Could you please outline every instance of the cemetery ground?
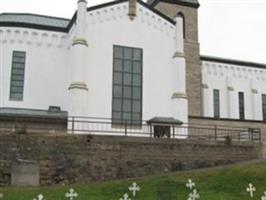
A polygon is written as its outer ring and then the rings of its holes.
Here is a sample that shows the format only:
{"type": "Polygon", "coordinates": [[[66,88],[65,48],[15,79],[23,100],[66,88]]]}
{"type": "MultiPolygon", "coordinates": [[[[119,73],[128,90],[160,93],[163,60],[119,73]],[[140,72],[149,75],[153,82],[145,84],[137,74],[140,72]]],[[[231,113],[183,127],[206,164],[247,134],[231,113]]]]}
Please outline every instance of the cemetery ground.
{"type": "Polygon", "coordinates": [[[240,164],[222,167],[197,170],[163,174],[139,179],[132,179],[112,181],[101,183],[97,183],[85,185],[59,186],[31,188],[0,188],[0,193],[4,194],[1,200],[30,200],[37,199],[38,194],[43,194],[45,200],[60,200],[71,199],[64,197],[71,187],[78,193],[78,197],[72,200],[119,200],[123,200],[128,198],[122,198],[126,192],[131,200],[187,200],[191,190],[186,185],[190,179],[195,183],[195,187],[200,196],[200,199],[207,200],[244,200],[253,199],[258,200],[265,199],[264,194],[266,190],[266,161],[247,164],[240,164]],[[141,189],[137,193],[135,197],[129,189],[129,187],[135,181],[141,189]],[[257,188],[252,199],[247,191],[250,182],[257,188]]]}

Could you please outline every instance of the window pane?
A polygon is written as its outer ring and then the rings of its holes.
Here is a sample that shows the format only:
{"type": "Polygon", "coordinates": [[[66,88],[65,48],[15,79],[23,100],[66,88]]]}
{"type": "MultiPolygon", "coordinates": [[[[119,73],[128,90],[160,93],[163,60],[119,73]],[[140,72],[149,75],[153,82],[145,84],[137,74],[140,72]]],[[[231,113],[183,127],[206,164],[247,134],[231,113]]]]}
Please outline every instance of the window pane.
{"type": "Polygon", "coordinates": [[[142,50],[134,48],[118,46],[114,46],[113,71],[114,76],[113,81],[113,98],[112,111],[113,123],[117,123],[123,125],[126,121],[128,124],[141,125],[142,113],[142,50]],[[132,121],[134,117],[135,121],[132,121]]]}
{"type": "Polygon", "coordinates": [[[25,58],[23,57],[14,57],[13,60],[13,62],[24,63],[25,62],[25,58]]]}
{"type": "Polygon", "coordinates": [[[127,85],[132,85],[132,75],[129,73],[124,73],[124,84],[127,85]]]}
{"type": "Polygon", "coordinates": [[[122,86],[114,86],[114,97],[122,97],[122,86]]]}
{"type": "Polygon", "coordinates": [[[263,111],[262,109],[263,113],[263,120],[266,121],[266,94],[262,94],[262,107],[263,111]]]}
{"type": "Polygon", "coordinates": [[[140,113],[141,109],[141,102],[139,101],[133,101],[133,112],[135,112],[140,113]]]}
{"type": "Polygon", "coordinates": [[[24,75],[24,69],[14,69],[13,67],[12,72],[12,74],[16,75],[14,74],[20,75],[24,75]]]}
{"type": "Polygon", "coordinates": [[[123,123],[122,122],[122,112],[113,112],[112,115],[112,123],[119,124],[123,123]]]}
{"type": "Polygon", "coordinates": [[[14,50],[13,55],[16,57],[25,57],[25,52],[15,51],[14,50]]]}
{"type": "Polygon", "coordinates": [[[141,123],[141,114],[137,113],[133,113],[132,118],[133,123],[137,123],[137,124],[141,123]]]}
{"type": "Polygon", "coordinates": [[[136,60],[141,60],[141,49],[134,49],[133,54],[133,59],[136,60]]]}
{"type": "Polygon", "coordinates": [[[114,62],[114,71],[122,71],[122,62],[123,64],[122,60],[118,59],[115,59],[114,62]]]}
{"type": "Polygon", "coordinates": [[[21,87],[11,87],[11,92],[14,93],[22,93],[23,92],[23,88],[21,87]]]}
{"type": "Polygon", "coordinates": [[[130,112],[131,112],[131,104],[132,104],[131,100],[124,100],[123,107],[123,111],[130,112]]]}
{"type": "Polygon", "coordinates": [[[131,113],[129,112],[123,112],[123,119],[124,123],[131,123],[131,113]]]}
{"type": "Polygon", "coordinates": [[[220,116],[220,99],[219,90],[215,89],[213,91],[213,101],[214,117],[215,117],[219,118],[220,116]]]}
{"type": "Polygon", "coordinates": [[[141,67],[141,62],[137,61],[134,61],[133,64],[133,73],[139,73],[140,74],[142,70],[141,67]]]}
{"type": "Polygon", "coordinates": [[[22,100],[23,98],[24,79],[25,70],[25,66],[26,52],[14,51],[13,51],[11,75],[10,90],[10,99],[18,100],[22,100]]]}
{"type": "Polygon", "coordinates": [[[11,93],[10,98],[11,99],[17,100],[21,100],[23,98],[22,94],[18,93],[11,93]]]}
{"type": "Polygon", "coordinates": [[[133,53],[132,48],[124,48],[124,58],[127,59],[132,59],[132,55],[133,53]]]}
{"type": "Polygon", "coordinates": [[[127,60],[125,61],[124,62],[124,72],[130,72],[128,73],[132,72],[132,62],[127,60]]]}
{"type": "Polygon", "coordinates": [[[133,90],[133,98],[136,99],[140,99],[141,97],[141,88],[139,87],[134,87],[133,90]]]}
{"type": "Polygon", "coordinates": [[[239,115],[240,119],[245,119],[245,113],[244,98],[244,93],[243,92],[239,92],[239,115]]]}
{"type": "Polygon", "coordinates": [[[18,86],[23,87],[23,81],[12,81],[12,86],[18,86]]]}
{"type": "Polygon", "coordinates": [[[123,97],[126,98],[131,98],[132,96],[132,88],[130,87],[125,86],[123,92],[123,97]]]}
{"type": "Polygon", "coordinates": [[[141,76],[136,74],[134,74],[133,77],[133,86],[140,86],[141,84],[141,76]]]}
{"type": "Polygon", "coordinates": [[[24,63],[13,63],[13,66],[11,66],[15,69],[24,69],[24,63]]]}
{"type": "Polygon", "coordinates": [[[118,72],[115,72],[114,75],[114,83],[117,84],[122,84],[122,73],[118,72]]]}
{"type": "Polygon", "coordinates": [[[117,58],[123,58],[123,48],[121,47],[115,46],[114,49],[114,57],[117,58]]]}
{"type": "Polygon", "coordinates": [[[114,99],[113,102],[113,110],[116,111],[122,111],[122,99],[114,99]]]}

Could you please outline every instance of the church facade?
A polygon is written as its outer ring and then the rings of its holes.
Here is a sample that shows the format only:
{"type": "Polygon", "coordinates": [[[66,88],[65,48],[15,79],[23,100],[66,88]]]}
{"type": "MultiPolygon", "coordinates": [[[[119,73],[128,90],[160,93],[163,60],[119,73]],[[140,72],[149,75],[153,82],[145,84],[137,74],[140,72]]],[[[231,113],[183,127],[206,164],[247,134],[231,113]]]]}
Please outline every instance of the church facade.
{"type": "Polygon", "coordinates": [[[197,15],[199,4],[197,0],[151,0],[146,3],[140,0],[125,0],[113,1],[88,8],[86,0],[79,0],[77,11],[71,20],[53,17],[29,14],[7,13],[0,14],[0,117],[3,121],[7,118],[23,118],[27,117],[65,121],[70,117],[89,117],[111,119],[113,124],[128,124],[136,126],[141,125],[144,120],[161,119],[162,123],[188,124],[193,117],[202,118],[224,119],[258,121],[266,121],[266,65],[256,63],[206,56],[200,56],[199,48],[197,15]]]}

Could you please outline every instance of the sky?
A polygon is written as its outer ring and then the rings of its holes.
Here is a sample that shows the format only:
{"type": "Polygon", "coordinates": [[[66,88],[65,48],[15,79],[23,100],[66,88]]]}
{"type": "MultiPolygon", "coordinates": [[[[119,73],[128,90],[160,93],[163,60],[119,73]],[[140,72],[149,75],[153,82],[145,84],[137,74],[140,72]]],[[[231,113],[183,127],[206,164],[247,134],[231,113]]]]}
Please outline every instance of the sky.
{"type": "MultiPolygon", "coordinates": [[[[199,0],[201,5],[199,9],[199,38],[201,55],[207,55],[242,60],[257,62],[266,64],[266,0],[199,0]]],[[[76,8],[76,4],[77,0],[0,0],[0,13],[5,12],[19,12],[41,14],[69,18],[71,18],[76,8]]],[[[88,0],[88,6],[95,5],[110,1],[111,0],[88,0]]]]}

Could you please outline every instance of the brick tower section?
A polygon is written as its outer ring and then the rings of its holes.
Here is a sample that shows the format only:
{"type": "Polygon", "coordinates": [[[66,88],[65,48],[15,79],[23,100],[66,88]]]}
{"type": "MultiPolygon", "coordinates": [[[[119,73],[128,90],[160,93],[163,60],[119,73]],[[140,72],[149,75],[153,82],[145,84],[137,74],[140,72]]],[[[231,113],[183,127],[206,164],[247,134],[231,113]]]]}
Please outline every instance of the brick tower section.
{"type": "Polygon", "coordinates": [[[188,100],[189,116],[201,116],[201,80],[200,59],[200,55],[198,37],[198,11],[197,6],[179,5],[175,3],[168,3],[159,1],[154,8],[158,10],[167,16],[173,19],[178,13],[182,13],[184,17],[185,25],[185,37],[184,50],[186,58],[186,79],[188,100]]]}

